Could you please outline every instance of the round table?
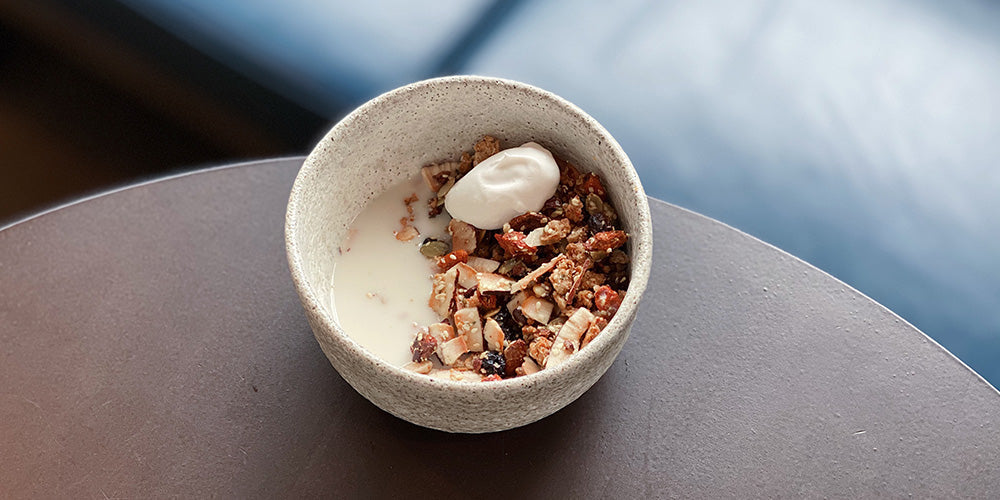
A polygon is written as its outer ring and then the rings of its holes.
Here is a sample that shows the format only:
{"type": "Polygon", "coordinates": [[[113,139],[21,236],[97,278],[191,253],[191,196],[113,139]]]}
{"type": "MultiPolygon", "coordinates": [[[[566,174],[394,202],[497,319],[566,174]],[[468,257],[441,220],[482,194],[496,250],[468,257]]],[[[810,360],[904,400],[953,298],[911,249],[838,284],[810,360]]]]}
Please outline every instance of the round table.
{"type": "Polygon", "coordinates": [[[326,361],[307,324],[287,270],[283,241],[284,209],[301,157],[227,166],[148,182],[70,204],[0,230],[0,494],[13,497],[318,496],[632,497],[806,496],[851,498],[878,495],[990,497],[1000,483],[1000,393],[943,348],[882,306],[797,258],[709,218],[651,199],[656,242],[650,284],[628,343],[607,374],[577,401],[549,418],[519,429],[487,435],[453,435],[416,427],[382,412],[353,391],[326,361]]]}

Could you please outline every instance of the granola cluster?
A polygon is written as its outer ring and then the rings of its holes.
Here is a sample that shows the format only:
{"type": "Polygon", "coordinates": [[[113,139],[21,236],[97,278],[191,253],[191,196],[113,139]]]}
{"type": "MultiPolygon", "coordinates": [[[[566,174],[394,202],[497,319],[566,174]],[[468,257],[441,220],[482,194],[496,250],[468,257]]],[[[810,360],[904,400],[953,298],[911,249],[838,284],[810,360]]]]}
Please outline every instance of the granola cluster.
{"type": "MultiPolygon", "coordinates": [[[[449,223],[450,243],[428,239],[421,247],[422,254],[435,260],[438,273],[434,275],[429,305],[442,320],[419,330],[411,347],[413,358],[407,369],[458,380],[494,380],[530,374],[562,364],[574,353],[588,345],[599,334],[618,309],[628,285],[628,255],[623,248],[629,236],[618,228],[618,216],[598,175],[581,172],[573,165],[556,157],[561,177],[557,190],[538,212],[529,212],[513,218],[499,230],[482,230],[455,218],[449,223]]],[[[460,161],[425,166],[422,175],[435,194],[429,201],[429,215],[440,215],[448,190],[476,164],[501,150],[499,140],[487,135],[474,146],[474,154],[463,153],[460,161]]]]}

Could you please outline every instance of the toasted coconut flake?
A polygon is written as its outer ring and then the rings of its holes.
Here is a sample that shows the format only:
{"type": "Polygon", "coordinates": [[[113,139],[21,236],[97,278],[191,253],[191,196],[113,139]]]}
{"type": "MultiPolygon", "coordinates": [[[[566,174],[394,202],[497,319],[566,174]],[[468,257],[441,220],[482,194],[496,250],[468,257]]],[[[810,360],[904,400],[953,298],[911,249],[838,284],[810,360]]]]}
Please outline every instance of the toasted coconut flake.
{"type": "Polygon", "coordinates": [[[503,349],[504,335],[502,328],[496,320],[492,318],[488,318],[483,329],[483,336],[489,350],[499,351],[503,349]]]}
{"type": "Polygon", "coordinates": [[[498,292],[509,292],[514,282],[511,280],[498,274],[492,273],[482,273],[477,273],[478,289],[481,293],[498,292]]]}
{"type": "Polygon", "coordinates": [[[514,284],[511,288],[511,293],[516,293],[526,288],[530,284],[538,279],[543,275],[551,270],[561,259],[566,258],[561,254],[560,254],[532,271],[516,282],[514,284]]]}
{"type": "Polygon", "coordinates": [[[456,328],[456,332],[459,337],[465,338],[468,351],[477,352],[483,351],[483,336],[479,313],[477,307],[468,307],[455,312],[454,317],[456,328]]]}
{"type": "Polygon", "coordinates": [[[500,264],[498,261],[494,260],[470,255],[468,258],[468,264],[478,272],[489,273],[496,271],[500,264]]]}
{"type": "Polygon", "coordinates": [[[594,320],[594,316],[589,310],[582,308],[578,308],[562,327],[554,340],[550,353],[544,365],[546,369],[557,366],[568,360],[569,356],[579,350],[580,341],[594,320]]]}
{"type": "Polygon", "coordinates": [[[442,362],[446,365],[453,365],[461,356],[463,354],[469,350],[465,337],[459,336],[439,345],[437,353],[442,362]]]}
{"type": "Polygon", "coordinates": [[[435,312],[440,317],[446,317],[450,314],[452,305],[454,301],[455,290],[455,286],[457,278],[457,270],[453,268],[446,272],[434,275],[432,292],[428,304],[435,312]]]}
{"type": "Polygon", "coordinates": [[[554,306],[551,302],[534,296],[529,296],[521,303],[520,308],[522,312],[525,316],[534,320],[542,324],[548,323],[550,317],[554,306]]]}
{"type": "Polygon", "coordinates": [[[457,283],[459,287],[467,289],[471,288],[478,283],[477,273],[475,269],[464,263],[459,263],[452,267],[457,271],[457,283]]]}

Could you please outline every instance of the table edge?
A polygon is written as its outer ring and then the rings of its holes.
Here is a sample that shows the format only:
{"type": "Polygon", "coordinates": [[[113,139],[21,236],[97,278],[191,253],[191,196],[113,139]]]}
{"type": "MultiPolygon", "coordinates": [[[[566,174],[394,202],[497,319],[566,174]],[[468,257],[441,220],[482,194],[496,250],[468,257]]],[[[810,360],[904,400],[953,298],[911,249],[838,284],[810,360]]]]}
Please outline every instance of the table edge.
{"type": "MultiPolygon", "coordinates": [[[[647,195],[652,208],[658,204],[677,210],[689,217],[694,217],[735,232],[742,237],[763,245],[804,265],[808,268],[832,280],[863,299],[869,301],[901,322],[903,328],[908,328],[916,332],[944,352],[954,361],[971,373],[982,383],[991,389],[995,394],[1000,395],[1000,390],[953,353],[934,339],[887,307],[844,281],[797,256],[755,236],[726,223],[684,207],[647,195]]],[[[124,184],[67,201],[39,211],[0,227],[0,233],[45,216],[86,202],[125,191],[161,182],[230,169],[297,161],[302,163],[307,156],[288,156],[244,161],[195,169],[124,184]]]]}

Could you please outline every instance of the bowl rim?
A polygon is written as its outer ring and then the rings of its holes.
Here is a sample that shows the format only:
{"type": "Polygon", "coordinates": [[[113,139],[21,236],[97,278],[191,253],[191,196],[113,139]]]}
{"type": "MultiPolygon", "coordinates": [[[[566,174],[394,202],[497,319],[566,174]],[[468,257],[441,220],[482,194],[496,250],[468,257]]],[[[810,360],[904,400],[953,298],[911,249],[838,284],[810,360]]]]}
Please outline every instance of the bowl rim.
{"type": "Polygon", "coordinates": [[[314,312],[332,334],[332,340],[338,343],[358,361],[366,363],[373,369],[410,383],[431,388],[445,387],[451,390],[498,396],[536,386],[541,386],[578,372],[598,361],[606,348],[620,336],[627,334],[648,282],[652,258],[652,227],[648,201],[636,171],[621,146],[599,122],[573,103],[551,92],[529,84],[509,79],[475,75],[453,75],[422,80],[393,89],[371,99],[349,113],[326,132],[306,158],[293,183],[286,212],[285,223],[286,256],[296,290],[304,307],[314,312]],[[629,233],[630,247],[631,279],[621,306],[604,330],[612,335],[598,335],[586,348],[578,351],[561,365],[529,375],[485,383],[476,383],[435,378],[398,367],[385,361],[356,342],[340,325],[318,298],[317,293],[304,275],[304,260],[296,241],[298,215],[303,211],[302,198],[309,172],[320,167],[319,144],[336,139],[356,121],[372,110],[418,91],[449,84],[473,84],[505,87],[526,92],[562,108],[580,120],[609,146],[615,160],[626,172],[627,185],[622,187],[633,192],[637,200],[638,215],[635,228],[629,233]]]}

